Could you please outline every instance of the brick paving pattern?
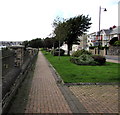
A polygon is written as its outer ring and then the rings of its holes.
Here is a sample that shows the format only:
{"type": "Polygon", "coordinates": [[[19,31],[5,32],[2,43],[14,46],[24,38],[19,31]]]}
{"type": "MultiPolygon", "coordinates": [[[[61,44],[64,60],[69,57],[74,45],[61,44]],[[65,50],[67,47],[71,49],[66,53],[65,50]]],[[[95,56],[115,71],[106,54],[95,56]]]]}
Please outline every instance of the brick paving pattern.
{"type": "Polygon", "coordinates": [[[57,85],[55,80],[46,61],[42,53],[40,52],[39,52],[34,73],[33,82],[32,80],[31,89],[29,95],[28,102],[27,104],[25,113],[72,113],[65,99],[57,85]]]}
{"type": "Polygon", "coordinates": [[[118,113],[118,87],[119,89],[118,85],[82,85],[78,86],[70,86],[69,88],[79,100],[87,110],[90,113],[118,113]]]}

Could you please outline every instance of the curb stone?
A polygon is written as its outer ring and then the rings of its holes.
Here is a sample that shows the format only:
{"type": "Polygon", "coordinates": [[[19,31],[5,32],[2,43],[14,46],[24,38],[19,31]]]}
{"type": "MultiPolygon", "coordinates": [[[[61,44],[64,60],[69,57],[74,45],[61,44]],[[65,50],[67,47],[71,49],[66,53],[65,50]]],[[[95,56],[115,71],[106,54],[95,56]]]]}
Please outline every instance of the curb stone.
{"type": "Polygon", "coordinates": [[[64,81],[63,81],[58,73],[48,60],[45,58],[47,62],[54,77],[56,81],[58,86],[66,100],[70,108],[74,115],[74,113],[84,113],[88,114],[88,111],[86,109],[73,93],[72,93],[68,87],[69,86],[65,86],[65,85],[64,81]]]}

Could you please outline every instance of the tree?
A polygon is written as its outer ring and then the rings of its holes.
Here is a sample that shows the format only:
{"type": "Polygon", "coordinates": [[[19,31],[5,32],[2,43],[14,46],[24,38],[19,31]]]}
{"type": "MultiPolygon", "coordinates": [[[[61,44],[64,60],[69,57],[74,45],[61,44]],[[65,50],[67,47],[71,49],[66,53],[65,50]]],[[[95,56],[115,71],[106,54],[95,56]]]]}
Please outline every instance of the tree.
{"type": "Polygon", "coordinates": [[[63,22],[61,21],[55,21],[57,22],[53,24],[55,24],[55,28],[54,32],[57,38],[62,41],[64,40],[68,46],[68,55],[70,55],[70,51],[72,47],[73,43],[78,41],[78,36],[81,36],[84,32],[88,32],[86,31],[91,27],[89,26],[93,23],[90,23],[91,19],[91,18],[88,17],[88,14],[87,16],[81,15],[74,17],[67,20],[63,20],[63,22]]]}
{"type": "Polygon", "coordinates": [[[43,47],[43,40],[41,38],[38,38],[34,39],[30,41],[29,42],[29,46],[33,48],[39,48],[43,47]]]}
{"type": "MultiPolygon", "coordinates": [[[[44,39],[44,48],[52,48],[54,45],[54,48],[56,48],[60,45],[59,44],[58,40],[54,37],[49,37],[51,38],[48,37],[44,39]]],[[[62,43],[61,44],[62,46],[62,43]]]]}
{"type": "Polygon", "coordinates": [[[28,47],[29,43],[29,41],[27,40],[26,41],[22,41],[24,42],[21,44],[25,46],[25,48],[28,47]]]}
{"type": "Polygon", "coordinates": [[[44,39],[44,47],[47,48],[52,48],[53,46],[53,40],[50,38],[48,37],[44,39]]]}

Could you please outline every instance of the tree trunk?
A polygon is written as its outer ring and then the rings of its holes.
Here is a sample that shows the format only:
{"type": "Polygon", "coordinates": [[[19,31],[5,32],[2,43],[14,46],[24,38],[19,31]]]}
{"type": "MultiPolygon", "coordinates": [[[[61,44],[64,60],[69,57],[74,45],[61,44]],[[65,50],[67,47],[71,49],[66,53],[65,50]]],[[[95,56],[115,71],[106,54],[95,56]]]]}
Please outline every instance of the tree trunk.
{"type": "Polygon", "coordinates": [[[58,55],[60,61],[60,39],[59,41],[59,54],[58,55]]]}

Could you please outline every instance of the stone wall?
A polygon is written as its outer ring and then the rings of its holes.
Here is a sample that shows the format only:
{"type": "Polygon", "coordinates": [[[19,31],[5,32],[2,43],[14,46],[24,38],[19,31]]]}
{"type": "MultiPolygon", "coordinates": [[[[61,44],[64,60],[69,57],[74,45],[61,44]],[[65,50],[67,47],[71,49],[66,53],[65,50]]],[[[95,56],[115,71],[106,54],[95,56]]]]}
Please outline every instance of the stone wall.
{"type": "Polygon", "coordinates": [[[94,49],[89,49],[90,52],[94,55],[102,55],[103,56],[107,54],[107,50],[106,52],[107,49],[103,48],[105,49],[100,49],[98,54],[98,48],[92,48],[94,49]]]}
{"type": "Polygon", "coordinates": [[[120,55],[120,46],[110,46],[108,51],[108,55],[120,55]]]}
{"type": "MultiPolygon", "coordinates": [[[[2,111],[3,113],[6,112],[6,111],[9,106],[12,99],[17,91],[18,88],[27,75],[27,74],[35,63],[35,61],[33,61],[37,58],[38,50],[36,49],[32,49],[31,47],[30,51],[26,50],[27,51],[24,51],[24,47],[19,46],[18,48],[18,46],[14,46],[14,47],[9,48],[13,50],[12,51],[16,52],[15,53],[12,64],[13,65],[13,69],[12,66],[10,72],[7,73],[1,77],[5,79],[2,79],[2,111]],[[27,55],[28,53],[27,58],[25,55],[26,53],[24,52],[28,52],[27,55]],[[25,61],[24,60],[25,56],[26,58],[25,61]]],[[[8,63],[8,68],[10,67],[8,63]]],[[[2,59],[4,59],[3,57],[2,59]]],[[[5,69],[4,67],[3,69],[5,69]]],[[[3,64],[4,66],[4,63],[3,64]]]]}

